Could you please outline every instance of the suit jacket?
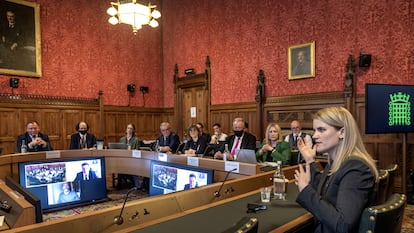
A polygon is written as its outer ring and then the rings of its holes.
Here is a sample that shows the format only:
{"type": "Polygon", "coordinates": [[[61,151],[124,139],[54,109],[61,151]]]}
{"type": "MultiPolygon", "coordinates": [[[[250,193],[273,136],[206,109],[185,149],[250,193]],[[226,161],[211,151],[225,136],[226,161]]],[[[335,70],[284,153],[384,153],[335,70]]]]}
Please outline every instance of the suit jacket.
{"type": "MultiPolygon", "coordinates": [[[[191,189],[190,188],[190,184],[185,184],[184,189],[185,190],[191,189]]],[[[198,184],[196,184],[194,188],[197,188],[198,186],[198,184]]]]}
{"type": "MultiPolygon", "coordinates": [[[[166,139],[165,141],[163,135],[160,135],[155,139],[159,141],[159,146],[168,146],[171,148],[171,152],[174,153],[175,153],[180,143],[179,137],[177,134],[173,133],[171,133],[166,139]]],[[[152,149],[155,150],[155,148],[152,149]]]]}
{"type": "Polygon", "coordinates": [[[198,142],[194,142],[192,138],[186,143],[184,147],[182,152],[185,152],[183,151],[191,149],[195,150],[195,154],[204,154],[205,151],[207,146],[207,143],[203,137],[199,137],[197,141],[198,142]]]}
{"type": "MultiPolygon", "coordinates": [[[[70,149],[81,149],[80,144],[81,137],[79,133],[76,133],[71,135],[70,149]]],[[[87,148],[91,148],[95,146],[96,146],[96,137],[92,134],[86,133],[86,140],[87,148]]]]}
{"type": "MultiPolygon", "coordinates": [[[[98,179],[98,177],[95,172],[96,171],[89,170],[88,180],[89,178],[89,180],[94,179],[98,179]]],[[[83,172],[78,172],[74,181],[74,183],[79,182],[77,181],[82,181],[84,180],[83,176],[83,172]]]]}
{"type": "MultiPolygon", "coordinates": [[[[256,137],[253,135],[247,132],[244,132],[241,143],[240,148],[241,149],[249,149],[256,150],[256,137]]],[[[227,137],[226,142],[228,145],[229,150],[231,151],[236,138],[236,136],[234,135],[230,135],[232,136],[227,137]]],[[[224,144],[223,144],[220,149],[221,152],[225,151],[224,150],[224,144]]]]}
{"type": "Polygon", "coordinates": [[[21,153],[21,149],[22,141],[25,140],[25,143],[27,147],[27,151],[30,152],[44,151],[48,151],[53,150],[52,145],[51,147],[50,141],[47,134],[43,134],[39,132],[37,136],[38,137],[42,138],[46,143],[47,141],[47,146],[36,146],[32,148],[29,148],[28,144],[33,140],[27,132],[26,133],[18,136],[17,141],[17,153],[21,153]]]}
{"type": "Polygon", "coordinates": [[[313,214],[315,221],[315,232],[358,232],[360,217],[364,209],[374,203],[375,197],[375,177],[369,166],[363,161],[356,157],[352,157],[344,162],[337,172],[330,176],[327,175],[330,169],[329,163],[325,168],[324,173],[320,173],[314,162],[311,165],[311,183],[302,190],[298,195],[296,201],[303,207],[313,214]]]}

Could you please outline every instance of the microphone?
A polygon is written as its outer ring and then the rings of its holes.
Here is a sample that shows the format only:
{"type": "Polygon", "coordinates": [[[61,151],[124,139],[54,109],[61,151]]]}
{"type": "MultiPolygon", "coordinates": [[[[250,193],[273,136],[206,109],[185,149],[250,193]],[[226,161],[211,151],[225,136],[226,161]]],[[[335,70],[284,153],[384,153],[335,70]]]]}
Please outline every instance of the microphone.
{"type": "Polygon", "coordinates": [[[129,195],[132,191],[136,191],[137,189],[138,188],[134,187],[130,189],[129,189],[126,194],[126,196],[123,203],[123,206],[122,206],[120,214],[114,218],[114,223],[118,225],[124,224],[123,223],[123,219],[122,214],[127,200],[129,195]]]}
{"type": "Polygon", "coordinates": [[[237,168],[235,168],[233,169],[228,171],[218,191],[215,191],[214,194],[215,197],[219,197],[221,196],[220,193],[222,188],[223,188],[225,181],[227,181],[228,177],[230,173],[237,170],[237,168]]]}
{"type": "Polygon", "coordinates": [[[297,158],[297,164],[300,164],[301,162],[301,155],[300,151],[298,151],[297,158]]]}

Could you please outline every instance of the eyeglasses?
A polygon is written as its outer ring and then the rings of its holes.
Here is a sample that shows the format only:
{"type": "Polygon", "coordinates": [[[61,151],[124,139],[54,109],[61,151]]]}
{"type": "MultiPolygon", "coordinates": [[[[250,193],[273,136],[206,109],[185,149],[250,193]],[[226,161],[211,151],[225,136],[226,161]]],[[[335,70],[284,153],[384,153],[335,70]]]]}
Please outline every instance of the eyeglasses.
{"type": "Polygon", "coordinates": [[[162,133],[163,132],[171,130],[168,128],[166,129],[161,129],[162,133]]]}

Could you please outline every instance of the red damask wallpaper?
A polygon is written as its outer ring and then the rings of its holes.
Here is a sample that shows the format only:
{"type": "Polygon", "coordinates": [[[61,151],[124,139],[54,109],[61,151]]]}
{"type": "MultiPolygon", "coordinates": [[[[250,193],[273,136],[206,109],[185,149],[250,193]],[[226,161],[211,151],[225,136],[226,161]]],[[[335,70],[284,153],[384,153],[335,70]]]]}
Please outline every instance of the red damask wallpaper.
{"type": "MultiPolygon", "coordinates": [[[[160,28],[153,29],[145,25],[135,36],[128,25],[118,25],[114,26],[108,23],[109,15],[105,12],[110,6],[110,1],[86,1],[82,0],[58,1],[39,0],[35,2],[40,3],[41,42],[42,46],[42,68],[43,76],[39,78],[20,78],[20,84],[14,93],[25,94],[97,98],[99,90],[103,91],[105,104],[112,105],[119,105],[144,106],[144,100],[138,86],[149,86],[149,93],[145,94],[145,107],[158,107],[163,100],[162,85],[161,34],[160,28]],[[135,83],[137,88],[136,92],[130,96],[126,86],[130,83],[135,83]]],[[[1,92],[12,93],[9,84],[9,76],[0,76],[1,92]]]]}
{"type": "MultiPolygon", "coordinates": [[[[238,0],[179,0],[163,2],[164,16],[163,38],[168,38],[168,42],[163,43],[164,67],[164,79],[167,84],[171,75],[173,64],[178,63],[181,75],[185,68],[195,67],[198,72],[204,71],[204,57],[209,54],[212,66],[212,104],[216,104],[254,101],[258,70],[263,69],[265,73],[266,96],[277,96],[335,91],[343,90],[345,64],[350,53],[358,58],[360,52],[372,54],[371,68],[357,68],[357,93],[363,93],[366,82],[414,84],[414,2],[405,0],[388,1],[384,0],[349,1],[339,0],[326,1],[320,0],[246,0],[242,1],[238,0]],[[305,43],[315,41],[316,78],[288,81],[287,54],[289,46],[305,43]]],[[[169,97],[173,92],[173,87],[166,85],[165,94],[169,97]]],[[[173,99],[166,99],[166,106],[173,106],[173,99]]]]}
{"type": "MultiPolygon", "coordinates": [[[[104,92],[105,105],[144,106],[144,99],[138,89],[131,97],[126,90],[127,84],[134,83],[138,86],[149,86],[149,93],[145,95],[145,107],[172,107],[174,103],[173,76],[175,63],[179,66],[180,76],[186,68],[195,68],[197,72],[203,72],[205,65],[205,56],[210,55],[212,75],[212,104],[218,104],[254,101],[258,71],[263,68],[265,74],[266,96],[278,96],[343,90],[344,71],[347,58],[351,54],[358,58],[360,52],[372,54],[372,62],[369,68],[357,68],[357,93],[363,93],[366,82],[414,84],[414,2],[410,0],[369,0],[333,1],[317,0],[163,0],[156,1],[162,15],[159,28],[144,27],[135,36],[127,25],[110,26],[106,12],[110,1],[57,1],[37,0],[41,8],[42,66],[43,76],[39,78],[20,77],[20,87],[14,92],[26,94],[96,98],[99,90],[104,92]],[[305,43],[315,41],[316,78],[288,81],[287,54],[289,46],[305,43]]],[[[1,93],[11,93],[8,75],[0,75],[1,93]]]]}

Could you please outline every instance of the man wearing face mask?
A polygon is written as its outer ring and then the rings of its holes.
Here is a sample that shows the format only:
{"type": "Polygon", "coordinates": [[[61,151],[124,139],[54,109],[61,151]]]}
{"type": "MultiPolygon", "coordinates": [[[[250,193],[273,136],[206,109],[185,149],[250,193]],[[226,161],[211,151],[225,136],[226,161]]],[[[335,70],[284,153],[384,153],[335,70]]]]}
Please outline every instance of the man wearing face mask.
{"type": "MultiPolygon", "coordinates": [[[[237,150],[242,149],[250,149],[255,150],[256,148],[256,137],[248,132],[244,132],[245,125],[245,121],[241,118],[235,118],[233,121],[233,130],[234,134],[226,138],[226,144],[228,144],[228,149],[230,150],[230,154],[227,155],[227,160],[236,160],[237,158],[237,150]]],[[[214,157],[218,159],[223,159],[224,144],[220,149],[220,150],[215,153],[214,157]]]]}
{"type": "Polygon", "coordinates": [[[96,138],[93,134],[87,133],[87,132],[89,128],[86,122],[80,122],[76,125],[75,129],[79,132],[71,135],[70,149],[95,149],[96,147],[96,138]]]}

